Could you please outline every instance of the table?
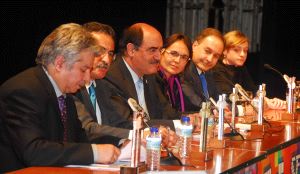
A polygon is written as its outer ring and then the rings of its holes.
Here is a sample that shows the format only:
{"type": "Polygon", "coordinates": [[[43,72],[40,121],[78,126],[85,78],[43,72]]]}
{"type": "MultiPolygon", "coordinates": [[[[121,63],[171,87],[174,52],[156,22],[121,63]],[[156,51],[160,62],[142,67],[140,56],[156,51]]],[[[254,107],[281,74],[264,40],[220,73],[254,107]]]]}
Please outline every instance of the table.
{"type": "MultiPolygon", "coordinates": [[[[296,173],[300,172],[300,123],[297,119],[292,121],[278,120],[274,121],[270,120],[271,128],[265,132],[258,134],[254,132],[249,132],[246,136],[246,140],[240,141],[228,140],[225,148],[213,149],[213,159],[206,162],[199,160],[199,147],[198,142],[193,141],[191,158],[188,162],[189,166],[161,166],[161,170],[185,171],[192,170],[204,170],[208,173],[244,173],[248,172],[255,173],[265,173],[270,172],[275,173],[275,171],[279,173],[296,173]]],[[[118,173],[120,172],[94,170],[79,168],[51,167],[30,167],[10,173],[19,174],[51,173],[86,174],[118,173]]],[[[265,114],[274,114],[272,110],[271,112],[265,114]]]]}

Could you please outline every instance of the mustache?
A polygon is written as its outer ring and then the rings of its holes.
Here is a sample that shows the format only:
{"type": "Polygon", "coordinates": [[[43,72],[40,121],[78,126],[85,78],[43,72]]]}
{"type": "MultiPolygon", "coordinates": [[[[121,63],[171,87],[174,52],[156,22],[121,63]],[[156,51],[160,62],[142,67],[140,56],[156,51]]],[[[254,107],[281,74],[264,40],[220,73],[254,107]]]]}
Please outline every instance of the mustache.
{"type": "Polygon", "coordinates": [[[152,64],[158,64],[159,62],[159,60],[153,60],[148,63],[152,64]]]}
{"type": "Polygon", "coordinates": [[[96,68],[107,69],[109,68],[109,64],[104,61],[101,61],[96,67],[96,68]]]}

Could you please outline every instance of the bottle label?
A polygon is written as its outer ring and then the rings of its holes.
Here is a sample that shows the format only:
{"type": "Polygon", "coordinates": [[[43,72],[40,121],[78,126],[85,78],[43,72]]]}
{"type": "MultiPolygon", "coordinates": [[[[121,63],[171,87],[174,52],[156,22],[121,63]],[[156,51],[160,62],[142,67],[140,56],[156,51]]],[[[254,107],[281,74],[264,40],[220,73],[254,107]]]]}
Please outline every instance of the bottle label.
{"type": "Polygon", "coordinates": [[[182,126],[181,132],[181,136],[190,137],[192,136],[192,126],[182,126]]]}
{"type": "Polygon", "coordinates": [[[210,126],[214,125],[214,118],[210,117],[209,119],[208,117],[208,126],[210,126]]]}
{"type": "Polygon", "coordinates": [[[156,150],[160,150],[161,140],[161,138],[147,137],[146,140],[147,146],[146,144],[147,149],[156,150]]]}

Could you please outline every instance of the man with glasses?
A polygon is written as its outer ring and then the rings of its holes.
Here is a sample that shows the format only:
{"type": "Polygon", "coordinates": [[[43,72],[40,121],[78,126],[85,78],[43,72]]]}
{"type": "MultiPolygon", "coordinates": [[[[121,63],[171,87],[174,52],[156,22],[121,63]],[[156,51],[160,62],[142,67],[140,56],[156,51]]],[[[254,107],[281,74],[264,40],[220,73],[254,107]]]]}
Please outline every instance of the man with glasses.
{"type": "Polygon", "coordinates": [[[81,120],[83,128],[85,129],[89,139],[92,140],[102,137],[101,140],[107,143],[111,143],[117,145],[119,145],[120,138],[128,138],[129,134],[129,129],[123,129],[126,128],[131,128],[132,126],[122,117],[118,117],[118,114],[115,114],[113,109],[108,102],[108,91],[105,91],[103,87],[105,85],[102,79],[104,78],[107,72],[114,57],[115,41],[115,33],[113,29],[109,25],[103,24],[96,22],[90,22],[83,25],[84,28],[89,31],[96,40],[98,45],[101,49],[99,56],[95,57],[91,71],[90,82],[85,85],[80,91],[76,93],[75,102],[79,118],[81,120]]]}
{"type": "MultiPolygon", "coordinates": [[[[139,103],[145,112],[149,115],[151,119],[148,123],[151,125],[166,125],[174,128],[172,119],[180,119],[180,114],[173,109],[160,91],[155,81],[155,74],[158,70],[161,49],[163,44],[162,37],[159,31],[149,24],[141,23],[136,23],[125,30],[119,42],[120,54],[112,64],[106,76],[105,80],[111,84],[112,88],[115,92],[110,98],[114,108],[121,116],[128,120],[132,120],[132,116],[133,112],[127,102],[127,98],[133,98],[139,103]]],[[[175,134],[172,130],[169,139],[171,144],[175,144],[176,140],[175,134]]],[[[169,141],[165,138],[163,133],[163,141],[169,141]]]]}

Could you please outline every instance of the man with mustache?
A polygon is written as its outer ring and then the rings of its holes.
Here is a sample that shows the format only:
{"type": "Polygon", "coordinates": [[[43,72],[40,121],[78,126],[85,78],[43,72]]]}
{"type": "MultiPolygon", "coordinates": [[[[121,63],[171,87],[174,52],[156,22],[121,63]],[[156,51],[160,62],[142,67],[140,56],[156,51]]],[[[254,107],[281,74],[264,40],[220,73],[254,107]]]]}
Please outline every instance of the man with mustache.
{"type": "Polygon", "coordinates": [[[95,39],[80,25],[73,23],[68,23],[58,27],[45,38],[39,48],[36,60],[37,66],[28,69],[11,78],[0,86],[0,102],[3,106],[0,113],[3,131],[1,131],[0,152],[5,152],[0,158],[0,173],[30,166],[62,166],[74,164],[83,165],[94,163],[111,163],[115,162],[120,153],[119,149],[112,145],[108,144],[100,145],[89,142],[78,118],[73,98],[70,94],[75,92],[81,88],[90,78],[90,71],[92,67],[95,55],[99,52],[95,39]],[[2,135],[6,135],[4,139],[2,135]]]}
{"type": "MultiPolygon", "coordinates": [[[[155,80],[155,73],[157,73],[160,59],[160,52],[163,44],[162,37],[159,31],[149,24],[143,23],[137,23],[132,25],[124,31],[119,43],[120,54],[112,64],[104,80],[105,80],[112,85],[106,89],[114,91],[109,99],[113,107],[119,115],[123,116],[126,120],[132,120],[132,115],[133,113],[128,104],[126,99],[130,97],[136,100],[150,117],[151,119],[148,123],[151,125],[166,125],[175,128],[171,119],[179,119],[181,114],[174,110],[165,98],[159,89],[155,80]]],[[[170,139],[170,144],[175,143],[177,137],[175,135],[173,131],[171,131],[170,139]]]]}
{"type": "Polygon", "coordinates": [[[100,53],[97,57],[95,57],[91,71],[90,81],[78,92],[76,93],[76,97],[74,97],[79,119],[81,120],[83,128],[85,129],[89,139],[91,140],[98,139],[100,136],[103,142],[112,144],[119,145],[119,140],[128,138],[129,134],[129,130],[132,126],[127,120],[122,117],[118,117],[118,114],[114,114],[114,110],[108,102],[109,97],[108,92],[110,91],[105,91],[103,87],[106,85],[102,79],[104,78],[114,57],[115,41],[115,33],[112,27],[108,25],[95,22],[90,22],[83,25],[86,30],[90,32],[97,42],[98,46],[101,48],[100,53]]]}

